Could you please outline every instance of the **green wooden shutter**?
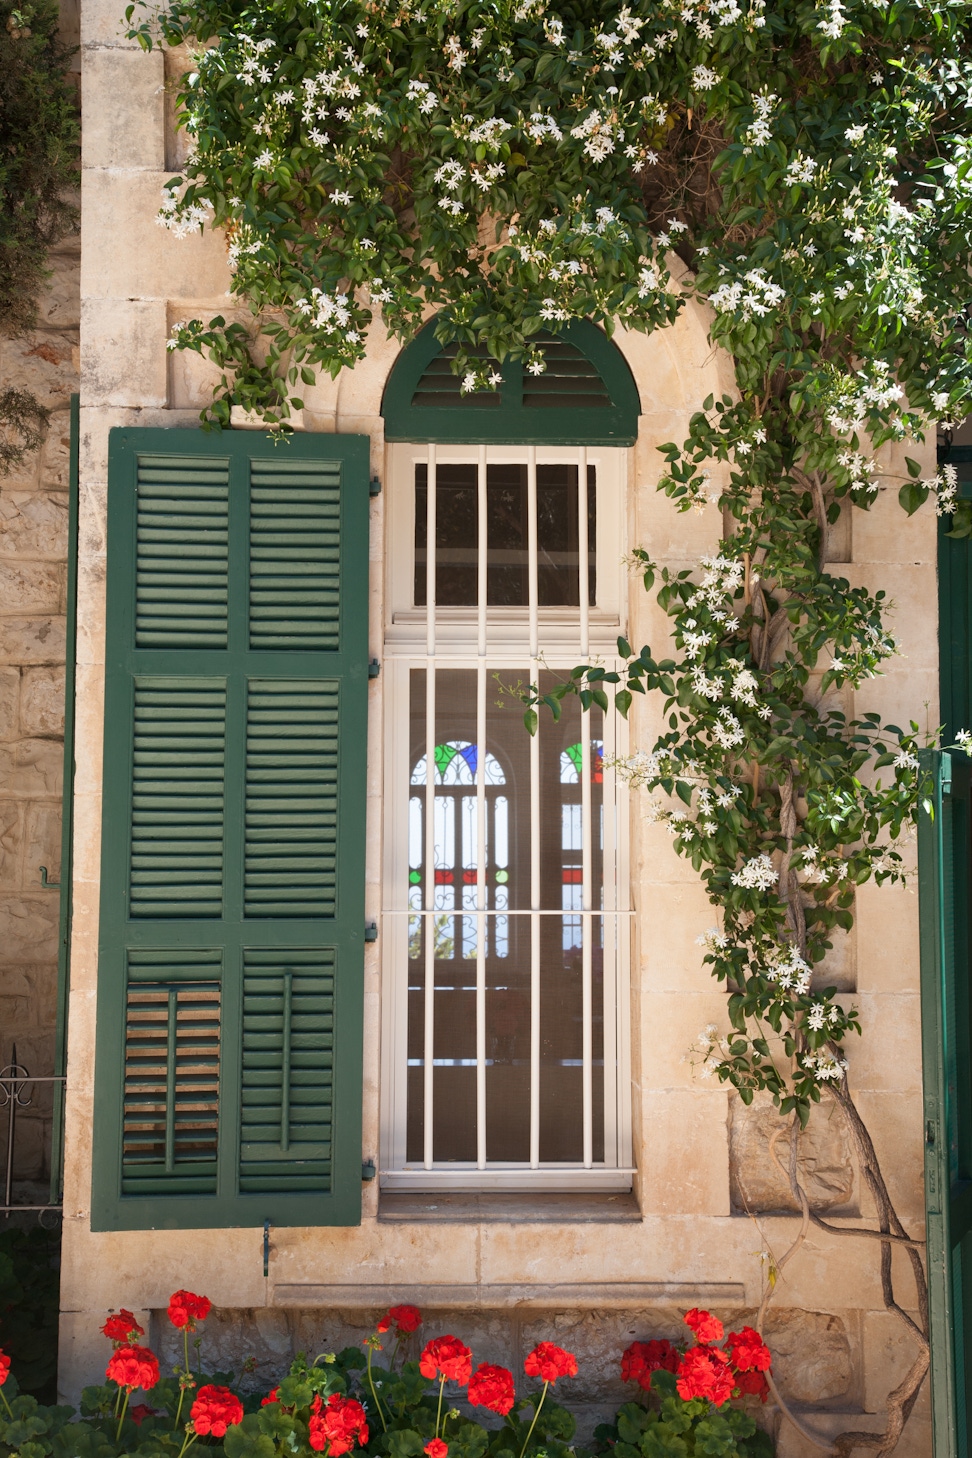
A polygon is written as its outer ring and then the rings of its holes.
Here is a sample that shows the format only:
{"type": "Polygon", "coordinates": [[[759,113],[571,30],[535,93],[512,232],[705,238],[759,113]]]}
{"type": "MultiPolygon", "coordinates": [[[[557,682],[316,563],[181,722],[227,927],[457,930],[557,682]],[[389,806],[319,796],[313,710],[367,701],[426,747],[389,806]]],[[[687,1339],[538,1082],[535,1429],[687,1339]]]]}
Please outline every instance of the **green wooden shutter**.
{"type": "MultiPolygon", "coordinates": [[[[945,515],[939,518],[939,546],[938,555],[939,581],[941,716],[944,727],[942,743],[955,743],[955,732],[962,728],[972,729],[972,546],[969,539],[950,538],[947,534],[952,527],[953,517],[945,515]]],[[[972,498],[972,447],[953,447],[940,455],[940,464],[945,461],[954,466],[958,476],[960,497],[972,498]]]]}
{"type": "Polygon", "coordinates": [[[923,756],[923,768],[931,775],[934,817],[922,810],[919,823],[919,867],[927,1261],[931,1334],[934,1447],[936,1458],[967,1458],[972,1444],[969,1404],[972,1381],[972,1052],[969,913],[972,822],[972,766],[964,756],[929,750],[923,756]]]}
{"type": "Polygon", "coordinates": [[[368,580],[368,439],[298,434],[283,443],[253,432],[125,429],[112,431],[109,458],[104,787],[92,1226],[97,1229],[353,1224],[360,1218],[368,580]]]}

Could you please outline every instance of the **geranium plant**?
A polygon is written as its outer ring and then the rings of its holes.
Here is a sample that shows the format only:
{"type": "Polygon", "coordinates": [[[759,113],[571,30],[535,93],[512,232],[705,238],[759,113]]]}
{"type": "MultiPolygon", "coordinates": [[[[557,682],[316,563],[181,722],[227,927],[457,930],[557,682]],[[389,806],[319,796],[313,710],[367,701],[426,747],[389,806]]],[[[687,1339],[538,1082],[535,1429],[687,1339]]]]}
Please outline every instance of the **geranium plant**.
{"type": "MultiPolygon", "coordinates": [[[[471,1349],[451,1333],[427,1340],[417,1360],[406,1358],[403,1346],[423,1322],[417,1308],[394,1306],[363,1345],[308,1360],[301,1353],[270,1393],[242,1396],[229,1374],[162,1377],[156,1356],[137,1340],[145,1332],[127,1309],[111,1315],[101,1330],[114,1343],[106,1374],[109,1385],[85,1389],[80,1420],[67,1408],[46,1408],[18,1391],[7,1360],[0,1352],[0,1458],[182,1458],[193,1446],[215,1450],[214,1458],[338,1458],[358,1452],[380,1458],[583,1458],[587,1451],[575,1441],[576,1422],[567,1408],[547,1399],[551,1387],[578,1374],[577,1357],[552,1342],[541,1340],[524,1361],[525,1389],[518,1398],[514,1373],[493,1363],[475,1363],[471,1349]],[[397,1337],[387,1367],[371,1360],[392,1327],[397,1337]],[[187,1421],[181,1421],[182,1397],[189,1386],[195,1390],[187,1421]],[[478,1408],[501,1419],[498,1427],[479,1420],[478,1408]],[[129,1407],[130,1395],[142,1388],[148,1401],[129,1407]]],[[[639,1385],[644,1401],[623,1406],[614,1424],[598,1429],[593,1452],[615,1447],[620,1458],[655,1458],[663,1452],[724,1458],[768,1458],[773,1445],[754,1417],[755,1399],[766,1400],[770,1352],[749,1326],[723,1340],[723,1325],[708,1313],[695,1310],[685,1316],[696,1342],[685,1347],[665,1341],[635,1342],[622,1357],[622,1377],[639,1385]]],[[[203,1297],[194,1313],[179,1291],[168,1309],[171,1321],[185,1331],[185,1312],[201,1321],[211,1308],[203,1297]]]]}

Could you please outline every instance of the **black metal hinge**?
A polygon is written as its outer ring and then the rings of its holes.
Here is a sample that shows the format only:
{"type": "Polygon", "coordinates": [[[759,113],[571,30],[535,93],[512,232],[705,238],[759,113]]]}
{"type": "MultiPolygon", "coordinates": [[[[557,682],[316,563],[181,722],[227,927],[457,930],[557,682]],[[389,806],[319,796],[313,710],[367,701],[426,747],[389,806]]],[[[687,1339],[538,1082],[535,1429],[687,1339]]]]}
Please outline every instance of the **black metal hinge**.
{"type": "Polygon", "coordinates": [[[370,480],[369,487],[369,497],[377,497],[381,492],[382,489],[380,480],[377,476],[373,476],[370,480]]]}
{"type": "Polygon", "coordinates": [[[377,941],[378,937],[378,930],[377,923],[373,922],[367,922],[365,928],[364,937],[365,943],[373,943],[377,941]]]}
{"type": "Polygon", "coordinates": [[[370,1159],[362,1163],[362,1182],[369,1182],[375,1179],[376,1175],[376,1166],[374,1160],[370,1159]]]}
{"type": "Polygon", "coordinates": [[[368,679],[375,679],[379,677],[380,671],[380,662],[376,659],[371,659],[368,666],[368,679]]]}

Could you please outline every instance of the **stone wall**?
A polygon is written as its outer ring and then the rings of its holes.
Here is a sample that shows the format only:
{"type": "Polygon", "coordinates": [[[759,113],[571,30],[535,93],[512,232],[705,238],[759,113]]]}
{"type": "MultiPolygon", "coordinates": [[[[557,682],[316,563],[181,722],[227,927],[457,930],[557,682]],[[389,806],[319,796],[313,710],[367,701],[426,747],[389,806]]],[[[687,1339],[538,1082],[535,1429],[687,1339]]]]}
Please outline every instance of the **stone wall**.
{"type": "MultiPolygon", "coordinates": [[[[619,1397],[619,1354],[632,1338],[677,1334],[680,1312],[698,1303],[734,1323],[752,1317],[761,1299],[768,1257],[781,1258],[800,1231],[786,1182],[769,1155],[774,1120],[762,1104],[744,1111],[719,1084],[700,1080],[683,1056],[703,1027],[724,1021],[725,997],[702,965],[696,939],[714,920],[697,875],[673,853],[665,828],[632,815],[631,1102],[636,1189],[632,1218],[617,1221],[570,1215],[506,1219],[472,1209],[434,1223],[390,1216],[375,1180],[364,1187],[362,1223],[352,1228],[274,1228],[266,1278],[260,1229],[98,1231],[91,1228],[91,1166],[100,881],[108,432],[115,426],[193,426],[213,380],[199,356],[166,352],[170,321],[227,312],[226,246],[218,234],[177,241],[154,222],[160,191],[179,157],[169,92],[181,58],[143,53],[119,33],[120,0],[86,0],[83,16],[85,119],[79,614],[74,892],[59,1385],[69,1399],[103,1371],[105,1311],[123,1304],[141,1315],[167,1364],[177,1356],[164,1314],[169,1293],[181,1286],[207,1293],[217,1306],[202,1337],[215,1362],[235,1369],[252,1352],[261,1382],[273,1379],[297,1349],[309,1354],[362,1341],[382,1304],[411,1300],[425,1309],[429,1334],[452,1330],[470,1341],[478,1358],[518,1365],[534,1340],[547,1335],[576,1351],[583,1367],[572,1395],[588,1425],[619,1397]]],[[[872,1245],[813,1229],[783,1274],[765,1323],[784,1389],[819,1433],[881,1426],[886,1397],[913,1357],[900,1325],[884,1312],[872,1245]]],[[[851,1050],[852,1079],[904,1222],[920,1234],[922,1129],[918,1035],[916,898],[905,891],[864,887],[854,935],[837,943],[826,977],[862,1007],[866,1034],[851,1050]]],[[[656,493],[659,442],[681,438],[703,397],[732,387],[725,361],[709,344],[702,310],[689,306],[674,327],[649,336],[616,334],[640,388],[643,408],[637,445],[627,457],[628,539],[668,566],[683,567],[714,547],[723,526],[717,511],[680,515],[656,493]]],[[[872,513],[845,519],[828,552],[851,582],[892,587],[904,656],[846,710],[876,710],[899,723],[937,700],[936,522],[930,507],[904,525],[893,484],[883,483],[872,513]]],[[[380,396],[398,347],[375,330],[362,365],[303,392],[303,429],[369,435],[375,473],[387,480],[380,396]]],[[[823,1106],[799,1155],[815,1204],[836,1224],[874,1218],[848,1160],[846,1132],[823,1106]]],[[[362,1159],[380,1159],[383,1022],[393,1016],[378,941],[366,949],[362,1159]]],[[[370,690],[366,919],[381,918],[384,674],[370,690]]],[[[382,653],[386,494],[372,501],[371,653],[382,653]]],[[[629,637],[661,647],[671,624],[640,588],[631,592],[629,637]]],[[[924,1458],[931,1449],[927,1391],[908,1426],[897,1458],[924,1458]]],[[[652,701],[633,712],[633,743],[651,744],[661,708],[652,701]]],[[[788,1428],[780,1436],[780,1458],[814,1452],[788,1428]]]]}
{"type": "MultiPolygon", "coordinates": [[[[40,867],[46,865],[51,882],[60,879],[69,459],[69,402],[79,387],[80,238],[64,239],[49,259],[51,274],[38,300],[38,327],[21,339],[0,340],[0,389],[27,389],[52,413],[42,446],[0,482],[0,1068],[16,1058],[34,1076],[54,1072],[59,900],[58,890],[42,887],[40,867]]],[[[27,1204],[47,1197],[52,1099],[50,1087],[39,1087],[17,1121],[15,1198],[27,1204]]],[[[67,44],[78,44],[78,15],[75,0],[63,0],[62,35],[67,44]]],[[[5,1118],[0,1153],[5,1153],[5,1118]]]]}

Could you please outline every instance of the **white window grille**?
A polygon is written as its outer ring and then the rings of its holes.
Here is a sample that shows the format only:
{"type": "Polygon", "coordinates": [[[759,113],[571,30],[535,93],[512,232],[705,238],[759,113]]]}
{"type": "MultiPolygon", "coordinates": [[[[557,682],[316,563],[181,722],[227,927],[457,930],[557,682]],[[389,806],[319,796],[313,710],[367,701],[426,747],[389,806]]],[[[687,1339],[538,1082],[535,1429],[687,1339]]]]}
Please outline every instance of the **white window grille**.
{"type": "Polygon", "coordinates": [[[580,661],[613,662],[624,625],[623,494],[626,452],[608,447],[390,446],[386,495],[387,589],[383,675],[386,696],[384,788],[382,1185],[387,1188],[614,1189],[630,1186],[627,834],[626,795],[612,764],[626,746],[624,722],[613,711],[582,714],[576,698],[566,698],[559,723],[543,710],[538,735],[528,736],[514,687],[530,682],[544,690],[580,661]]]}

